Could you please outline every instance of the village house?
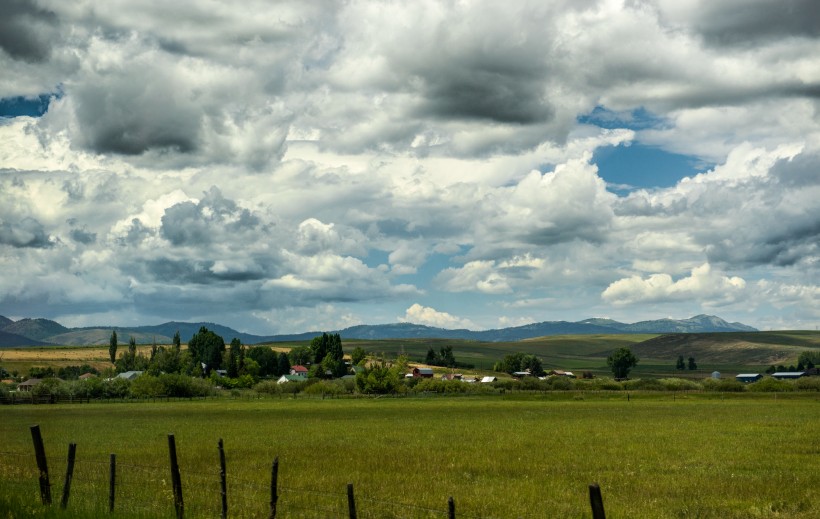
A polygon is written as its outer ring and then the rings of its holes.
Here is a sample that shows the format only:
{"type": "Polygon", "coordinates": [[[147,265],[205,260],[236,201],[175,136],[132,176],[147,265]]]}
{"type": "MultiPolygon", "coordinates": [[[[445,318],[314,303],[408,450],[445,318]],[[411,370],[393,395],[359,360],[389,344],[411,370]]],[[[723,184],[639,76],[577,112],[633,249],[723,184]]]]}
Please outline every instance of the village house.
{"type": "Polygon", "coordinates": [[[31,378],[17,385],[17,390],[20,391],[27,392],[32,390],[35,386],[39,385],[42,381],[42,379],[36,378],[31,378]]]}
{"type": "Polygon", "coordinates": [[[417,367],[413,369],[412,374],[413,378],[431,378],[435,375],[432,368],[419,368],[417,367]]]}
{"type": "Polygon", "coordinates": [[[295,376],[302,377],[304,378],[308,376],[308,370],[305,366],[299,365],[291,366],[290,375],[295,376]]]}

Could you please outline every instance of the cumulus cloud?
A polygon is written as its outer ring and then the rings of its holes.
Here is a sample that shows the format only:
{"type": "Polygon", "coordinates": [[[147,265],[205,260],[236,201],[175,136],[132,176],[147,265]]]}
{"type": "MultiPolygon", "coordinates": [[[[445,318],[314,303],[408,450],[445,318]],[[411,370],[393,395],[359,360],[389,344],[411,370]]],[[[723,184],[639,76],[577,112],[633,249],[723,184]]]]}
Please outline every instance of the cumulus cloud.
{"type": "Polygon", "coordinates": [[[746,286],[746,281],[737,276],[729,277],[713,271],[708,263],[693,269],[688,277],[681,278],[676,281],[670,275],[662,273],[652,275],[646,278],[635,276],[618,280],[609,285],[602,293],[603,299],[616,305],[627,305],[641,303],[662,303],[676,301],[695,300],[707,306],[720,306],[734,301],[744,293],[746,286]]]}
{"type": "Polygon", "coordinates": [[[459,329],[463,328],[470,329],[475,329],[475,325],[468,319],[461,319],[446,312],[442,312],[430,307],[426,307],[416,303],[407,308],[404,316],[396,318],[401,322],[405,322],[447,329],[459,329]]]}
{"type": "Polygon", "coordinates": [[[27,247],[40,248],[52,247],[53,242],[47,234],[42,224],[34,218],[26,217],[17,222],[7,222],[0,220],[0,244],[9,245],[16,248],[23,248],[27,247]]]}
{"type": "Polygon", "coordinates": [[[3,2],[4,15],[0,21],[0,48],[14,59],[32,62],[41,62],[48,59],[51,51],[52,40],[56,32],[55,26],[58,21],[56,14],[50,10],[39,7],[34,1],[26,0],[7,0],[3,2]]]}

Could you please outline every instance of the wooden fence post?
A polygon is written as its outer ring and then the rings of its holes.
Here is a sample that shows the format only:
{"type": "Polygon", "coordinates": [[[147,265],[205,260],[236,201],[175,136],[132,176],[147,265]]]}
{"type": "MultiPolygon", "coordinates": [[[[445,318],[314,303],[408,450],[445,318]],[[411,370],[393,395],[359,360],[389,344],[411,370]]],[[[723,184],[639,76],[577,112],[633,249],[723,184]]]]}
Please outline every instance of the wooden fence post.
{"type": "Polygon", "coordinates": [[[278,473],[278,467],[279,463],[278,456],[274,458],[272,467],[271,476],[271,485],[270,489],[271,493],[270,500],[270,510],[269,519],[274,519],[276,515],[277,509],[278,493],[277,495],[278,473]]]}
{"type": "Polygon", "coordinates": [[[180,473],[177,458],[174,434],[169,434],[168,437],[169,450],[171,469],[171,475],[174,498],[174,505],[177,519],[183,519],[184,513],[184,506],[180,473]]]}
{"type": "Polygon", "coordinates": [[[39,485],[42,504],[47,505],[51,505],[51,497],[50,486],[46,455],[40,430],[39,425],[35,425],[30,428],[34,446],[39,473],[39,485]]]}
{"type": "Polygon", "coordinates": [[[589,485],[589,492],[591,508],[592,508],[593,519],[605,519],[605,513],[602,498],[600,487],[597,483],[589,485]]]}
{"type": "Polygon", "coordinates": [[[349,519],[356,519],[357,517],[353,485],[352,483],[348,483],[347,487],[348,507],[349,519]]]}
{"type": "Polygon", "coordinates": [[[220,461],[220,478],[221,488],[222,510],[222,519],[227,519],[228,508],[226,474],[226,465],[223,441],[220,437],[218,444],[220,461]]]}
{"type": "Polygon", "coordinates": [[[113,512],[115,503],[116,472],[116,455],[112,453],[110,456],[110,467],[109,490],[109,512],[113,512]]]}
{"type": "Polygon", "coordinates": [[[448,499],[448,518],[451,519],[455,519],[455,508],[454,499],[451,495],[448,499]]]}
{"type": "Polygon", "coordinates": [[[69,498],[71,484],[73,477],[73,473],[76,451],[76,443],[70,443],[68,449],[68,453],[66,473],[61,503],[60,507],[64,510],[67,506],[69,498]]]}

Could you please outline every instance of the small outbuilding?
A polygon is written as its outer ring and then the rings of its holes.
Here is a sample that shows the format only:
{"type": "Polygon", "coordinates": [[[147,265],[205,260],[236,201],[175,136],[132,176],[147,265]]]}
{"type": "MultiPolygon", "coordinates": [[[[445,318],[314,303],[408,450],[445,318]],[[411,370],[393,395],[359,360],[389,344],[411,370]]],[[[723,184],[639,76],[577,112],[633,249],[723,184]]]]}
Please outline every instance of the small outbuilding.
{"type": "Polygon", "coordinates": [[[490,383],[495,382],[497,381],[497,377],[493,376],[484,376],[481,380],[480,382],[483,383],[490,383]]]}
{"type": "Polygon", "coordinates": [[[305,377],[298,375],[283,375],[277,380],[277,384],[284,384],[292,382],[301,382],[305,380],[305,377]]]}
{"type": "Polygon", "coordinates": [[[721,378],[721,373],[718,371],[714,371],[713,373],[712,371],[711,377],[712,379],[716,379],[717,380],[721,378]]]}
{"type": "Polygon", "coordinates": [[[750,383],[755,382],[761,379],[762,375],[758,373],[753,374],[739,374],[735,377],[737,381],[745,383],[750,383]]]}
{"type": "Polygon", "coordinates": [[[449,373],[451,374],[446,374],[442,375],[441,379],[444,380],[462,380],[463,376],[462,374],[456,373],[449,373]]]}

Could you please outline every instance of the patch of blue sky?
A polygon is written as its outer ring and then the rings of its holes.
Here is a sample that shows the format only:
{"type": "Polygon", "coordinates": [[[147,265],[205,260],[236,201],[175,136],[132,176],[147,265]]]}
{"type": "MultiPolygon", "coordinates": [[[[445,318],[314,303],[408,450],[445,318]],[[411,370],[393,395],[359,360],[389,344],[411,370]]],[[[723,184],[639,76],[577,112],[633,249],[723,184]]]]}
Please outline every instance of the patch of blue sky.
{"type": "Polygon", "coordinates": [[[25,116],[30,117],[39,117],[45,114],[53,97],[60,98],[62,93],[58,92],[56,93],[48,93],[37,96],[20,96],[0,98],[0,117],[4,117],[9,118],[25,116]]]}
{"type": "Polygon", "coordinates": [[[617,194],[627,193],[636,189],[668,188],[673,186],[683,178],[693,176],[708,169],[714,165],[705,163],[700,157],[669,152],[660,147],[643,144],[640,139],[642,130],[666,128],[670,123],[665,119],[657,116],[643,107],[623,112],[615,112],[598,105],[590,113],[577,117],[578,122],[606,129],[628,129],[636,131],[636,141],[620,145],[598,148],[593,155],[593,161],[598,167],[600,177],[606,181],[609,190],[617,194]]]}

